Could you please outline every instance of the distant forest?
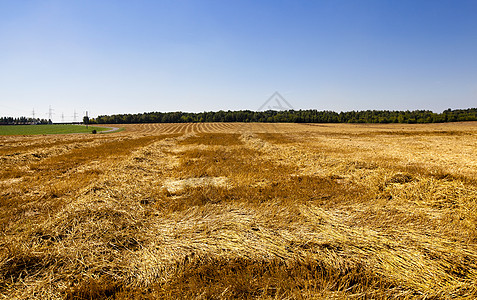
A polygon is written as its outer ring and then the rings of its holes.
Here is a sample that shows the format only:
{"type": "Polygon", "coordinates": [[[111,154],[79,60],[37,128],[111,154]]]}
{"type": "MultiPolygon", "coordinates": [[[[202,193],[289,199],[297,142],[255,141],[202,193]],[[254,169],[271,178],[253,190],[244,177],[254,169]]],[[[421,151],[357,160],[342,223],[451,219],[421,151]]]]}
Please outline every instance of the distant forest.
{"type": "Polygon", "coordinates": [[[18,117],[20,118],[6,117],[0,117],[0,125],[26,125],[47,124],[52,124],[51,120],[49,120],[36,118],[18,117]]]}
{"type": "Polygon", "coordinates": [[[261,122],[276,123],[280,122],[297,123],[406,123],[410,124],[419,123],[436,123],[470,121],[477,121],[477,108],[469,108],[471,109],[446,110],[441,113],[435,113],[426,110],[404,111],[393,111],[375,110],[343,112],[339,113],[331,111],[305,110],[299,110],[277,111],[270,110],[266,111],[252,111],[248,110],[207,112],[196,113],[176,112],[154,112],[135,114],[124,114],[105,116],[99,116],[95,119],[91,119],[89,123],[106,124],[147,123],[172,123],[203,122],[261,122]]]}
{"type": "MultiPolygon", "coordinates": [[[[477,121],[477,108],[472,108],[468,109],[446,110],[441,113],[436,113],[426,110],[404,111],[395,111],[375,110],[343,112],[339,113],[331,111],[305,110],[299,110],[277,111],[270,110],[266,111],[252,111],[248,110],[207,112],[196,113],[176,112],[152,112],[136,114],[101,115],[94,119],[89,120],[89,124],[116,124],[139,123],[161,123],[214,122],[261,122],[276,123],[280,122],[297,123],[406,123],[410,124],[421,123],[437,123],[450,122],[477,121]]],[[[0,117],[0,125],[27,124],[47,124],[52,122],[49,120],[28,118],[22,117],[20,118],[0,117]]]]}

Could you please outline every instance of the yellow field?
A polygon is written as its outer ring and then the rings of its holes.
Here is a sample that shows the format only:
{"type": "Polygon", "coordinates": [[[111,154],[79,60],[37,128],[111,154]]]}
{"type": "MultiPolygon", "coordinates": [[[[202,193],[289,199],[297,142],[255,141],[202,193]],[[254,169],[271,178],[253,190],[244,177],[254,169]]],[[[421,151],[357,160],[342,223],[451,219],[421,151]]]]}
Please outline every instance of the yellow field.
{"type": "Polygon", "coordinates": [[[278,299],[422,299],[477,298],[477,122],[466,123],[419,125],[277,124],[246,124],[230,123],[125,125],[126,131],[105,135],[65,135],[14,137],[0,137],[0,246],[0,294],[6,299],[217,299],[240,298],[278,299]]]}

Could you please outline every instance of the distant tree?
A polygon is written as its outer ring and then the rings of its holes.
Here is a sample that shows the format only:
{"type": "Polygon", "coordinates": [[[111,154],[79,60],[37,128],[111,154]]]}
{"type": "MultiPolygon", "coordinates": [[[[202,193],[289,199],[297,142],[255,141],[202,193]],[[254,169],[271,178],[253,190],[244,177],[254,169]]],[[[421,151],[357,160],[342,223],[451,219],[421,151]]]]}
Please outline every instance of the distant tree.
{"type": "Polygon", "coordinates": [[[87,126],[85,127],[88,127],[89,121],[89,117],[88,116],[84,116],[83,119],[83,124],[87,126]]]}

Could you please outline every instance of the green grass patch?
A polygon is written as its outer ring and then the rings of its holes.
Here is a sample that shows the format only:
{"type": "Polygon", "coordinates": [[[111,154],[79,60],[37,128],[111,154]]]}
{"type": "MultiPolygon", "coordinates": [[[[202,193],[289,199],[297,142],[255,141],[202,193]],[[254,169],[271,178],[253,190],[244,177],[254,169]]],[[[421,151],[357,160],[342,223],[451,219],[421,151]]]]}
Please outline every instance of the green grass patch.
{"type": "Polygon", "coordinates": [[[92,133],[93,130],[95,130],[99,133],[103,131],[109,130],[109,128],[90,126],[87,127],[82,125],[4,125],[0,127],[0,135],[28,135],[51,134],[59,134],[82,133],[92,133]]]}

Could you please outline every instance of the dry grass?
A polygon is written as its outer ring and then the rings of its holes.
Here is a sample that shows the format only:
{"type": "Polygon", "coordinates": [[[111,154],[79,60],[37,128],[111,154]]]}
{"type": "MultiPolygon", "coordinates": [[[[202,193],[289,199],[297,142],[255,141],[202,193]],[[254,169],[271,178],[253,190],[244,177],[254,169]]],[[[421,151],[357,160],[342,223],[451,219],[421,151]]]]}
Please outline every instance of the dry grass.
{"type": "Polygon", "coordinates": [[[165,299],[177,298],[220,299],[238,298],[256,299],[477,299],[477,123],[414,125],[198,124],[160,124],[128,125],[125,132],[103,136],[80,135],[0,138],[0,227],[0,295],[7,299],[165,299]]]}

